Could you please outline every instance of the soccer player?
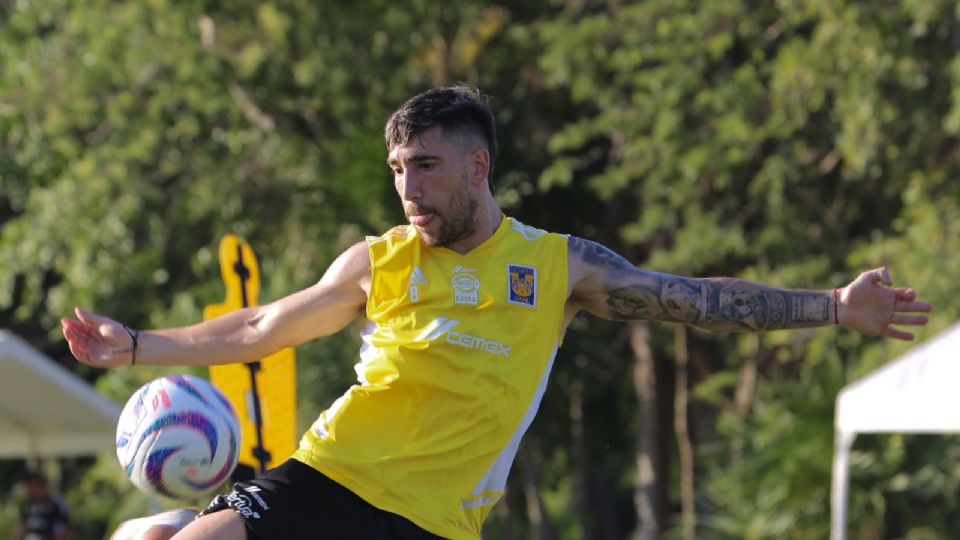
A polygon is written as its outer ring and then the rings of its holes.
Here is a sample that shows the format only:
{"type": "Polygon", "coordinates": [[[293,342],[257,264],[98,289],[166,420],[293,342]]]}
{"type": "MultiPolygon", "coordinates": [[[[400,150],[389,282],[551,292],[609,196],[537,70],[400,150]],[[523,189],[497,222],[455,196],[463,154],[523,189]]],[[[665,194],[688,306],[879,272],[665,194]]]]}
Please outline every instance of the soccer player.
{"type": "Polygon", "coordinates": [[[607,248],[589,240],[539,230],[504,215],[496,203],[490,186],[497,149],[493,114],[477,90],[460,86],[429,90],[410,99],[391,116],[386,126],[387,162],[409,223],[352,246],[335,260],[317,284],[267,305],[249,308],[189,327],[136,332],[116,321],[77,309],[77,318],[61,321],[72,352],[83,363],[104,368],[131,364],[208,365],[258,360],[281,349],[337,332],[361,315],[367,319],[357,366],[358,382],[317,418],[292,458],[256,480],[239,483],[175,536],[177,540],[263,538],[480,538],[482,524],[501,495],[521,438],[537,411],[557,348],[572,317],[582,310],[607,319],[672,321],[718,332],[789,329],[841,324],[867,334],[910,340],[913,336],[897,326],[925,324],[929,304],[917,301],[914,289],[894,288],[886,268],[866,271],[843,289],[788,291],[730,278],[689,278],[641,270],[607,248]]]}
{"type": "Polygon", "coordinates": [[[68,540],[73,537],[66,504],[61,498],[51,493],[46,479],[41,473],[30,471],[24,475],[25,500],[21,508],[20,520],[16,527],[12,536],[13,540],[68,540]]]}

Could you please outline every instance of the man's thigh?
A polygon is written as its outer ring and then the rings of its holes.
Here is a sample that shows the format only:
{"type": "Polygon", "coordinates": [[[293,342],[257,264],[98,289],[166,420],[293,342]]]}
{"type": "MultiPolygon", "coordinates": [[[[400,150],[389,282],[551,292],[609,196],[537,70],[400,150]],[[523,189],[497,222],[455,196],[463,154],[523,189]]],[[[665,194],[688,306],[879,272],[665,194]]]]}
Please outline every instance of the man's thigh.
{"type": "MultiPolygon", "coordinates": [[[[223,538],[244,540],[242,533],[246,530],[248,540],[288,540],[326,538],[341,540],[435,540],[439,538],[418,527],[407,519],[375,507],[344,487],[306,464],[290,459],[256,479],[235,483],[229,493],[217,496],[194,522],[202,522],[205,518],[225,514],[231,515],[231,521],[222,525],[232,527],[225,530],[223,538]]],[[[204,538],[222,538],[218,536],[207,536],[198,528],[198,536],[175,537],[175,540],[194,540],[204,538]]],[[[209,522],[211,527],[220,526],[220,522],[209,522]]]]}

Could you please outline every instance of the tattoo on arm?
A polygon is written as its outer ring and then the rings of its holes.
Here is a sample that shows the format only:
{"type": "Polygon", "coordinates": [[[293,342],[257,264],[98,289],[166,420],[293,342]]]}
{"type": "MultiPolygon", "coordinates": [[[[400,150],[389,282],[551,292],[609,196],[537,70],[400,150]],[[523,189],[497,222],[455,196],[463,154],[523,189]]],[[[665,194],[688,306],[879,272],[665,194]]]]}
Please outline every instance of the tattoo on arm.
{"type": "Polygon", "coordinates": [[[572,236],[570,236],[568,242],[569,250],[577,255],[586,264],[606,270],[621,273],[636,270],[636,267],[619,254],[600,244],[595,242],[572,236]]]}
{"type": "Polygon", "coordinates": [[[606,297],[607,317],[620,320],[658,320],[688,324],[714,331],[755,331],[822,326],[832,324],[833,298],[829,292],[776,289],[733,278],[688,278],[644,271],[636,268],[623,258],[600,244],[577,238],[570,237],[570,249],[578,254],[583,262],[596,268],[601,274],[606,297]]]}
{"type": "Polygon", "coordinates": [[[625,287],[621,287],[609,290],[609,296],[607,300],[611,315],[615,318],[654,320],[662,319],[665,312],[658,297],[654,293],[639,286],[632,285],[625,287]]]}
{"type": "Polygon", "coordinates": [[[688,324],[715,331],[756,331],[823,326],[832,323],[830,293],[822,292],[775,289],[731,278],[715,278],[693,279],[653,274],[654,279],[646,286],[633,285],[609,289],[607,304],[613,319],[649,319],[688,324]]]}

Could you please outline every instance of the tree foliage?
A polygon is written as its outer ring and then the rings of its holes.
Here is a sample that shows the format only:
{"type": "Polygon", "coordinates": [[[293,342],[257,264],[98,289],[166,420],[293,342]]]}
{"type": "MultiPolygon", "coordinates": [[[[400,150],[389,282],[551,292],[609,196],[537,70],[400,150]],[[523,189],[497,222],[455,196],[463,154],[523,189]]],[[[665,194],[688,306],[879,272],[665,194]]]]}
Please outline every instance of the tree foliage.
{"type": "MultiPolygon", "coordinates": [[[[700,275],[731,274],[787,286],[840,285],[861,270],[886,263],[900,282],[911,283],[953,315],[949,276],[958,259],[949,254],[932,268],[914,258],[927,249],[913,234],[925,229],[938,252],[946,253],[956,203],[955,170],[955,51],[950,45],[959,28],[950,2],[908,2],[882,7],[850,2],[646,2],[571,3],[561,14],[537,27],[548,46],[539,61],[549,85],[565,88],[584,113],[573,118],[549,142],[554,159],[539,178],[541,189],[561,189],[583,181],[600,197],[611,202],[625,199],[638,210],[618,228],[622,248],[655,269],[700,275]]],[[[753,337],[704,338],[722,344],[700,370],[698,394],[719,416],[715,426],[700,426],[701,508],[708,515],[703,533],[734,538],[788,537],[817,539],[826,535],[833,397],[843,384],[905,349],[833,331],[810,333],[773,333],[755,344],[753,337]],[[746,381],[732,374],[748,359],[757,362],[761,381],[746,410],[736,400],[746,381]]],[[[884,523],[883,508],[857,500],[854,525],[868,531],[878,523],[881,537],[902,534],[925,525],[924,518],[902,514],[896,523],[884,523]]],[[[870,498],[882,501],[885,486],[873,484],[870,498]]],[[[660,338],[661,348],[670,349],[669,340],[660,338]]]]}

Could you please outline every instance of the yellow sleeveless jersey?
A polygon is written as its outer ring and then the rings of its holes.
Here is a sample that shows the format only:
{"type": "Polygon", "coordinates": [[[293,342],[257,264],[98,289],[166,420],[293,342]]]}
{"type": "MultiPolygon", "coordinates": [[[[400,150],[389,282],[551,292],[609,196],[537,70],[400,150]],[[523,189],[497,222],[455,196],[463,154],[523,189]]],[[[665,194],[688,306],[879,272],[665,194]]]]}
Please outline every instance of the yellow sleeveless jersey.
{"type": "Polygon", "coordinates": [[[568,283],[567,237],[526,226],[512,218],[504,218],[492,237],[466,255],[421,243],[414,227],[398,226],[379,238],[368,239],[373,279],[367,305],[368,323],[356,368],[359,381],[321,415],[304,437],[294,457],[324,473],[378,508],[404,516],[429,532],[452,539],[479,539],[483,522],[501,495],[521,438],[537,411],[560,340],[568,283]]]}

